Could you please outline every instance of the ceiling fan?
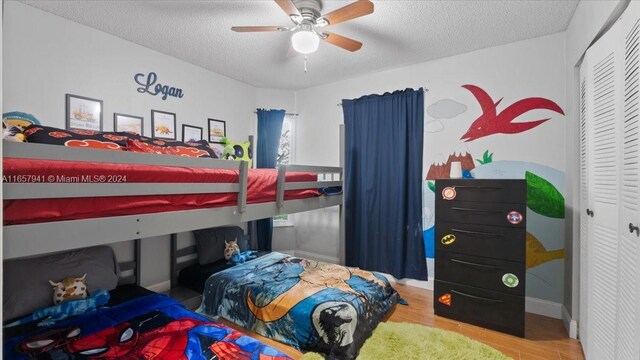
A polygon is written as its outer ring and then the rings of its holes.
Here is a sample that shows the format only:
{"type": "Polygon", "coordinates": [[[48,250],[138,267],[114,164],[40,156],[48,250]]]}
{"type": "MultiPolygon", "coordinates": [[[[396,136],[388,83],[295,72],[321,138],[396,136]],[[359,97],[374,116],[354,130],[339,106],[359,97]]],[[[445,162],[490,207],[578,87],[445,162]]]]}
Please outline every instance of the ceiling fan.
{"type": "Polygon", "coordinates": [[[370,14],[375,10],[372,2],[368,0],[359,0],[326,14],[321,15],[322,4],[320,0],[274,0],[296,25],[290,27],[282,26],[233,26],[232,30],[238,32],[253,32],[286,31],[294,32],[291,38],[293,48],[298,52],[308,54],[316,51],[321,40],[352,52],[359,50],[362,46],[361,42],[333,33],[323,30],[324,27],[340,23],[370,14]]]}

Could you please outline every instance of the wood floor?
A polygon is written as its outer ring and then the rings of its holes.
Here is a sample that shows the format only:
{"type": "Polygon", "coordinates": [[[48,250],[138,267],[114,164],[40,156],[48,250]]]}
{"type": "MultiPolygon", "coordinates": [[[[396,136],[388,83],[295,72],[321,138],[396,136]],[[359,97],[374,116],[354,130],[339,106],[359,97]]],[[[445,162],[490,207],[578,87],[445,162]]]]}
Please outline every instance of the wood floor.
{"type": "MultiPolygon", "coordinates": [[[[555,360],[560,359],[583,360],[584,356],[579,342],[568,337],[560,320],[527,313],[526,320],[526,335],[524,339],[460,322],[436,316],[433,312],[433,295],[431,291],[395,283],[394,286],[404,299],[410,302],[408,306],[397,305],[390,316],[384,321],[415,323],[457,332],[493,347],[516,360],[555,360]]],[[[229,323],[224,322],[228,325],[255,337],[276,348],[296,359],[301,357],[302,353],[291,347],[263,337],[229,323]]]]}

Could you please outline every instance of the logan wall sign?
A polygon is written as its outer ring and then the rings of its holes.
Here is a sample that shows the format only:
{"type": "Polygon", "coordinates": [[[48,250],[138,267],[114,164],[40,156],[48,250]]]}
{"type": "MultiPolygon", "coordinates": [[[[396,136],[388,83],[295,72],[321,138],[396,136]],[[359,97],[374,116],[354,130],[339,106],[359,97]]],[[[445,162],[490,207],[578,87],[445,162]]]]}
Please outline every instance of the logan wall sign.
{"type": "Polygon", "coordinates": [[[146,75],[143,73],[137,73],[134,77],[135,82],[141,86],[136,89],[140,93],[147,93],[155,96],[158,95],[162,95],[162,99],[166,100],[168,96],[180,98],[184,96],[182,89],[167,85],[162,84],[157,82],[158,77],[155,72],[150,72],[146,75]]]}

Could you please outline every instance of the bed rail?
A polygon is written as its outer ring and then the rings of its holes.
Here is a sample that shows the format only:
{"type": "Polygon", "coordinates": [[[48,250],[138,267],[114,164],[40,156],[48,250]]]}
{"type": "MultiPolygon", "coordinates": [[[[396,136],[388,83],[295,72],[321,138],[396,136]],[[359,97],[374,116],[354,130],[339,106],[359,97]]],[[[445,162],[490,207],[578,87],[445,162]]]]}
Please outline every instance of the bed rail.
{"type": "Polygon", "coordinates": [[[278,170],[278,174],[276,200],[277,207],[280,209],[284,206],[284,196],[286,190],[295,190],[300,189],[332,187],[343,186],[342,175],[343,177],[343,169],[339,167],[317,166],[303,165],[281,165],[278,170]],[[314,182],[286,182],[286,174],[288,171],[303,172],[315,172],[322,179],[314,182]]]}
{"type": "Polygon", "coordinates": [[[116,152],[112,150],[80,149],[51,145],[3,142],[3,157],[15,158],[87,162],[182,167],[193,167],[238,170],[239,178],[237,183],[189,183],[188,187],[181,183],[106,183],[102,182],[88,183],[3,183],[3,199],[8,200],[54,198],[106,197],[113,196],[215,193],[237,193],[237,210],[241,213],[246,211],[248,163],[215,159],[205,159],[130,152],[116,152]]]}

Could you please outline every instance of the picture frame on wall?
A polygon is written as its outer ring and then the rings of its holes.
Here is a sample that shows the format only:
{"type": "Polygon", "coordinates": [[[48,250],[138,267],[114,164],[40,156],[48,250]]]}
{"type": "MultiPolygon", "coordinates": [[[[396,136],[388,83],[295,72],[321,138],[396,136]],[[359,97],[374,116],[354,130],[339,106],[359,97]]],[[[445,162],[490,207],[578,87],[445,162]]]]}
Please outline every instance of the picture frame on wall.
{"type": "Polygon", "coordinates": [[[139,135],[143,135],[144,123],[143,117],[136,116],[117,113],[114,113],[114,131],[119,132],[126,132],[133,133],[139,135]]]}
{"type": "Polygon", "coordinates": [[[222,143],[222,138],[226,136],[226,122],[221,120],[213,119],[208,119],[208,143],[222,143]]]}
{"type": "Polygon", "coordinates": [[[194,142],[201,141],[203,138],[203,129],[204,128],[195,126],[184,124],[182,126],[182,141],[185,142],[194,142]]]}
{"type": "Polygon", "coordinates": [[[70,94],[66,94],[65,98],[66,102],[66,128],[70,130],[74,129],[77,130],[102,131],[103,125],[103,101],[101,100],[70,94]]]}
{"type": "Polygon", "coordinates": [[[152,138],[163,139],[176,140],[176,114],[169,112],[155,110],[151,110],[151,116],[152,138]]]}

